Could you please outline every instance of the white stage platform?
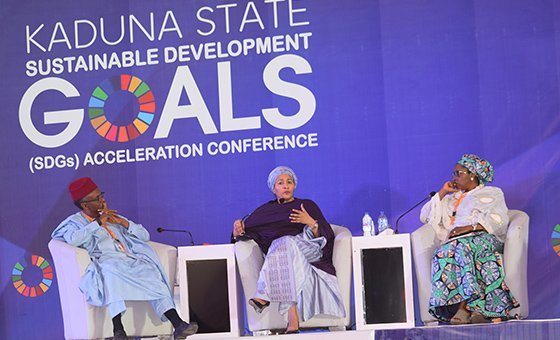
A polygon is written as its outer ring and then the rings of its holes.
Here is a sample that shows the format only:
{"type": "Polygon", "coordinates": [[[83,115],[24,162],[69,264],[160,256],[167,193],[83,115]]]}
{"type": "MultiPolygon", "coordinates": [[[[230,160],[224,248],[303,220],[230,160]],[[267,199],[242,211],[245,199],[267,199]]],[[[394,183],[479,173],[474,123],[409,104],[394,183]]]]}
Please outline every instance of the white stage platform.
{"type": "MultiPolygon", "coordinates": [[[[296,334],[283,335],[285,334],[262,336],[247,336],[235,338],[218,338],[221,340],[254,339],[286,340],[292,339],[297,340],[311,340],[315,339],[328,340],[374,340],[374,331],[357,331],[351,330],[349,331],[339,331],[333,332],[323,331],[313,332],[313,331],[296,334]]],[[[187,338],[189,340],[196,340],[196,335],[187,338]]]]}
{"type": "MultiPolygon", "coordinates": [[[[338,331],[334,332],[324,331],[308,331],[297,334],[292,334],[286,335],[282,334],[263,336],[252,336],[248,335],[240,337],[216,337],[215,340],[249,340],[247,339],[288,340],[292,339],[297,340],[312,340],[316,339],[327,340],[373,340],[375,331],[371,330],[363,331],[347,330],[349,331],[338,331]]],[[[188,337],[187,340],[208,339],[215,339],[208,336],[208,334],[201,336],[197,336],[196,334],[188,337]]],[[[153,338],[134,338],[134,340],[150,340],[165,339],[155,337],[153,338]]]]}
{"type": "MultiPolygon", "coordinates": [[[[560,319],[548,319],[546,320],[514,320],[493,324],[484,324],[453,326],[429,326],[404,329],[376,330],[358,331],[352,330],[331,332],[325,331],[306,331],[298,334],[282,335],[256,336],[230,337],[216,337],[215,340],[245,340],[250,339],[289,340],[372,340],[377,339],[381,340],[426,339],[444,339],[449,340],[472,339],[499,340],[503,339],[514,340],[530,339],[535,340],[560,339],[560,319]]],[[[214,339],[207,335],[201,336],[194,335],[187,338],[188,340],[205,339],[214,339]]],[[[156,337],[148,339],[159,339],[156,337]]],[[[147,337],[141,340],[148,340],[147,337]]]]}

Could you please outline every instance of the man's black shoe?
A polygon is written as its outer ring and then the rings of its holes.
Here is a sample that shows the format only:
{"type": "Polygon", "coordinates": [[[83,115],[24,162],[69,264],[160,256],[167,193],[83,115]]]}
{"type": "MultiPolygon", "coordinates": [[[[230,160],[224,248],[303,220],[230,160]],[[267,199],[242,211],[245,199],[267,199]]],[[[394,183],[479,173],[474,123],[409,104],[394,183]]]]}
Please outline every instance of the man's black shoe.
{"type": "Polygon", "coordinates": [[[194,322],[189,323],[183,322],[176,328],[175,329],[173,335],[175,340],[180,339],[184,339],[188,336],[196,333],[198,329],[198,324],[194,322]]]}
{"type": "Polygon", "coordinates": [[[122,329],[121,329],[114,331],[114,333],[113,340],[128,340],[128,338],[126,332],[122,329]]]}

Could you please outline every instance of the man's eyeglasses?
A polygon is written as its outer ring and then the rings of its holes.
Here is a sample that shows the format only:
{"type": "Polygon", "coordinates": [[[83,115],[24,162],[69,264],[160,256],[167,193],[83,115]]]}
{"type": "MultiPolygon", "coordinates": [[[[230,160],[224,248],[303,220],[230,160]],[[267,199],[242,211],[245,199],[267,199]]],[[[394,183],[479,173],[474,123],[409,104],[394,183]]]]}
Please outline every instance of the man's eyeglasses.
{"type": "Polygon", "coordinates": [[[466,171],[460,170],[456,170],[452,172],[452,175],[455,177],[460,177],[462,173],[463,174],[467,174],[470,172],[466,171]]]}
{"type": "Polygon", "coordinates": [[[105,192],[101,192],[96,198],[90,200],[80,201],[80,203],[84,203],[97,202],[99,203],[104,197],[105,192]]]}

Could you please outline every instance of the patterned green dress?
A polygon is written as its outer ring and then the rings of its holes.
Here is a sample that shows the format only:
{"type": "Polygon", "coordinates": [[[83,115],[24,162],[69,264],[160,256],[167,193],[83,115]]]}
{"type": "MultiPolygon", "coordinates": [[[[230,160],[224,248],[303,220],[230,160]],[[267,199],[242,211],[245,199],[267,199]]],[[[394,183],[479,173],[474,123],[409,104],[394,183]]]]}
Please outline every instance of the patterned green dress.
{"type": "Polygon", "coordinates": [[[432,291],[430,302],[429,312],[440,321],[449,322],[457,310],[458,302],[467,301],[467,310],[479,313],[489,318],[507,319],[510,311],[519,306],[504,281],[505,276],[502,263],[503,244],[493,235],[483,232],[478,232],[470,236],[464,237],[449,241],[436,250],[432,264],[432,291]]]}
{"type": "Polygon", "coordinates": [[[508,319],[510,310],[519,306],[506,284],[504,280],[505,275],[502,262],[503,246],[509,221],[503,193],[499,188],[482,185],[466,193],[457,192],[440,199],[437,194],[422,208],[421,221],[431,225],[442,244],[434,253],[432,261],[432,292],[429,303],[429,312],[440,321],[449,322],[456,312],[460,302],[467,301],[467,310],[479,313],[488,318],[508,319]],[[480,224],[487,230],[448,240],[448,233],[456,226],[466,226],[480,224]],[[450,218],[453,214],[455,219],[450,218]]]}

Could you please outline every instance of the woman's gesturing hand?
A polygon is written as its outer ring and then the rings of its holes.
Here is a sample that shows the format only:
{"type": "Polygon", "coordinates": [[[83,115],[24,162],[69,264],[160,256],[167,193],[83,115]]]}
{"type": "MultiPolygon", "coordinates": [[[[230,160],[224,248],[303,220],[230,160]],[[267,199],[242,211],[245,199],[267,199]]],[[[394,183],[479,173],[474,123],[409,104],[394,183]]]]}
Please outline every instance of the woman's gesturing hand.
{"type": "Polygon", "coordinates": [[[233,228],[233,236],[236,237],[245,233],[245,227],[243,221],[240,219],[238,219],[234,221],[233,228]]]}
{"type": "Polygon", "coordinates": [[[302,203],[301,205],[301,210],[296,209],[292,209],[292,211],[290,215],[290,221],[293,223],[302,223],[311,226],[313,226],[316,222],[309,214],[305,209],[302,203]]]}

